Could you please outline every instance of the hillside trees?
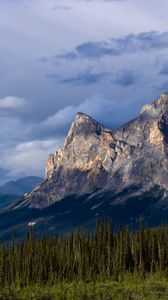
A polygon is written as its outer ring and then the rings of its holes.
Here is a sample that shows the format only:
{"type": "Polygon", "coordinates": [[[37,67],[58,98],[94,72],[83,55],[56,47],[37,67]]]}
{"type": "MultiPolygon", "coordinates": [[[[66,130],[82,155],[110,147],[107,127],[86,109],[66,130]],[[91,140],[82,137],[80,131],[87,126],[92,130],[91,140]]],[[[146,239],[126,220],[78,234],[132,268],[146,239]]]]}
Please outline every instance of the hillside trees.
{"type": "Polygon", "coordinates": [[[156,273],[167,276],[168,268],[168,226],[164,225],[150,229],[141,224],[139,230],[135,231],[130,230],[128,226],[124,228],[119,228],[117,232],[113,232],[111,219],[102,221],[97,221],[94,233],[90,234],[89,230],[82,231],[80,228],[74,232],[68,233],[64,235],[49,237],[45,236],[41,239],[37,239],[33,230],[30,230],[26,240],[18,242],[13,241],[8,244],[0,243],[0,286],[14,286],[18,287],[27,286],[36,283],[52,283],[60,281],[65,281],[80,280],[87,281],[111,278],[117,280],[127,273],[135,274],[137,273],[145,277],[146,275],[156,273]]]}

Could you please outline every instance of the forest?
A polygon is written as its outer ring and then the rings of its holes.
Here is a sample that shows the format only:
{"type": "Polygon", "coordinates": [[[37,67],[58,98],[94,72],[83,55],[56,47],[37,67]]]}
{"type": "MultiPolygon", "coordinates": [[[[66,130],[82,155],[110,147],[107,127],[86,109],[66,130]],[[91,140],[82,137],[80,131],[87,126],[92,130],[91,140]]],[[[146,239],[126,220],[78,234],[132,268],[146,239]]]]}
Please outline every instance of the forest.
{"type": "MultiPolygon", "coordinates": [[[[95,225],[95,230],[91,233],[86,229],[80,229],[63,235],[51,236],[44,236],[41,238],[36,238],[35,230],[31,228],[26,239],[21,241],[15,241],[15,237],[10,243],[5,243],[1,242],[0,247],[0,299],[76,299],[72,297],[61,297],[53,298],[48,296],[40,298],[17,298],[16,295],[12,298],[12,293],[19,291],[37,287],[45,288],[46,286],[50,287],[50,292],[54,286],[61,288],[76,284],[76,288],[82,284],[87,285],[109,282],[120,283],[120,287],[124,281],[129,278],[133,278],[137,280],[147,280],[151,277],[161,281],[164,277],[165,283],[168,277],[168,225],[161,225],[155,228],[149,228],[145,226],[144,221],[140,223],[139,229],[134,231],[127,226],[118,228],[118,231],[113,232],[112,220],[106,219],[103,221],[97,221],[95,225]]],[[[85,298],[80,299],[102,299],[100,298],[85,298]]],[[[114,298],[103,298],[106,299],[116,299],[114,298]]],[[[146,299],[156,299],[154,298],[143,298],[146,299]]],[[[158,299],[168,299],[166,298],[155,298],[158,299]]]]}

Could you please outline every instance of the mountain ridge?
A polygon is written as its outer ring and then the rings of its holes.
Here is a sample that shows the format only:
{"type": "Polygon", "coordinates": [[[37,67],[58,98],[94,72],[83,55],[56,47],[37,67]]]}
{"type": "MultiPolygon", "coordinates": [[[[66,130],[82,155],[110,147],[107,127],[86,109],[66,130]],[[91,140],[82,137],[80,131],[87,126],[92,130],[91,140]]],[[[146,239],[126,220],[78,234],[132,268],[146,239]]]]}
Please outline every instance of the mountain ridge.
{"type": "Polygon", "coordinates": [[[168,186],[167,181],[168,175],[167,171],[168,167],[167,153],[168,149],[167,139],[168,117],[168,93],[163,93],[159,98],[150,104],[148,104],[143,107],[139,116],[114,131],[109,129],[86,114],[78,112],[71,126],[62,148],[58,149],[55,153],[50,155],[46,164],[46,175],[45,180],[30,193],[25,198],[31,207],[43,208],[63,199],[63,198],[71,195],[80,196],[87,194],[91,194],[97,191],[101,192],[113,190],[119,191],[132,184],[142,184],[144,189],[148,190],[153,185],[159,185],[168,191],[168,186]]]}
{"type": "Polygon", "coordinates": [[[15,181],[10,181],[0,186],[0,195],[18,195],[18,196],[23,194],[27,192],[30,192],[34,187],[34,186],[38,184],[42,179],[41,177],[33,176],[26,176],[28,177],[24,177],[15,181]]]}

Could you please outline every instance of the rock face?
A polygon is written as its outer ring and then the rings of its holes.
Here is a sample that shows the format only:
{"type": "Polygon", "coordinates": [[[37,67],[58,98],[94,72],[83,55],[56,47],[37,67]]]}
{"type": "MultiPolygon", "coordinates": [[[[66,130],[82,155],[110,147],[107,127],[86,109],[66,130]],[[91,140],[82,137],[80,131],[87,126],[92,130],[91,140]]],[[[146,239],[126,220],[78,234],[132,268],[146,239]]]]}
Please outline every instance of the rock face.
{"type": "Polygon", "coordinates": [[[43,208],[71,195],[79,196],[86,195],[98,195],[109,192],[113,194],[118,193],[126,188],[138,185],[140,188],[138,192],[147,191],[157,185],[168,191],[168,93],[164,93],[154,102],[143,107],[139,116],[135,119],[125,124],[117,130],[112,131],[83,113],[78,113],[65,140],[64,147],[49,156],[46,166],[46,179],[24,198],[24,202],[29,203],[30,207],[43,208]]]}

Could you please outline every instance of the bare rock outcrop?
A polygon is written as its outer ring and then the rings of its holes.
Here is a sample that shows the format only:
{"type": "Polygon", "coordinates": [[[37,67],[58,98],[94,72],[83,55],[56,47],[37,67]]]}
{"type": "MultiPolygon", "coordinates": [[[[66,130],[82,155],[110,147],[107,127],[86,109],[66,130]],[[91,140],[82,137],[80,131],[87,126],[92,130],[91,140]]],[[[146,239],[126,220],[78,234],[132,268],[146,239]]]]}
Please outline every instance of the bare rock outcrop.
{"type": "Polygon", "coordinates": [[[64,147],[49,156],[46,166],[46,176],[45,180],[23,199],[32,207],[42,208],[61,200],[66,197],[72,195],[78,196],[99,193],[122,191],[125,187],[133,185],[140,184],[143,190],[147,190],[156,184],[168,191],[168,94],[164,93],[154,102],[143,107],[139,116],[135,119],[125,124],[117,130],[113,131],[105,127],[87,115],[82,113],[78,113],[73,123],[65,140],[64,147]]]}

